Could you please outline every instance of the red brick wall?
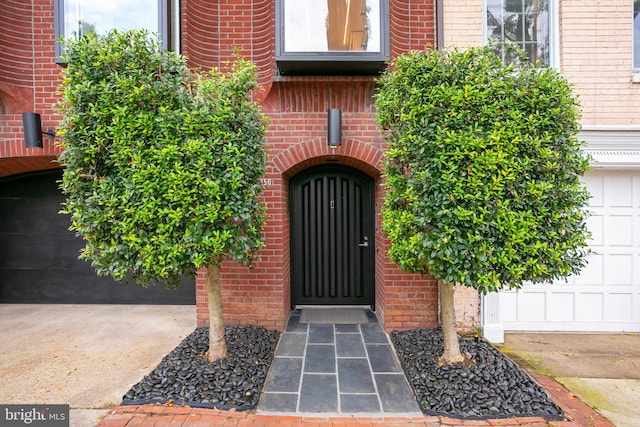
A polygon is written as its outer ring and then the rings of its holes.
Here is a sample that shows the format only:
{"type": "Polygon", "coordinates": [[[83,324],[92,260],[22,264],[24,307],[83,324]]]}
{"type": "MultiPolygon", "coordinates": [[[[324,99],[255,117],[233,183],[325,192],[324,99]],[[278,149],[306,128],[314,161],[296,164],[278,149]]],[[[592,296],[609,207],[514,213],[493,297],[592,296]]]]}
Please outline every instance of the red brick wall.
{"type": "Polygon", "coordinates": [[[428,47],[435,46],[435,12],[434,5],[435,1],[424,0],[420,1],[402,0],[389,0],[391,57],[395,57],[404,52],[411,50],[424,50],[428,47]]]}
{"type": "Polygon", "coordinates": [[[182,51],[189,59],[188,63],[190,67],[205,69],[216,66],[224,69],[226,61],[230,60],[237,54],[253,61],[259,68],[259,83],[263,90],[260,96],[265,96],[277,71],[274,60],[275,46],[275,0],[256,0],[249,2],[240,2],[236,0],[221,0],[215,3],[204,0],[182,1],[182,51]]]}
{"type": "Polygon", "coordinates": [[[3,30],[0,34],[0,52],[2,59],[0,63],[0,88],[3,92],[3,112],[14,112],[23,106],[29,107],[33,105],[33,50],[32,46],[34,37],[33,32],[33,23],[31,19],[33,8],[30,3],[17,0],[6,0],[3,5],[3,30]]]}
{"type": "Polygon", "coordinates": [[[59,82],[60,67],[55,64],[54,50],[53,5],[52,0],[4,0],[2,8],[4,27],[0,35],[0,100],[4,107],[0,109],[0,177],[25,172],[59,167],[54,161],[59,150],[51,138],[43,137],[44,149],[24,148],[23,131],[21,113],[33,111],[41,114],[43,130],[55,129],[60,117],[55,111],[54,105],[58,99],[56,93],[59,82]]]}
{"type": "MultiPolygon", "coordinates": [[[[197,24],[206,28],[219,28],[219,38],[202,43],[202,48],[197,48],[200,38],[187,35],[188,53],[193,63],[203,67],[218,65],[232,56],[235,48],[258,64],[260,82],[264,90],[257,96],[270,120],[267,140],[269,155],[265,201],[268,207],[269,217],[265,231],[267,244],[253,270],[225,263],[222,278],[225,321],[229,323],[254,323],[273,328],[282,329],[290,308],[289,219],[286,209],[289,178],[308,167],[325,162],[329,158],[362,170],[376,180],[376,215],[382,205],[381,162],[385,144],[376,127],[372,96],[376,87],[372,77],[278,77],[274,59],[275,47],[275,2],[268,0],[255,1],[250,5],[239,6],[229,1],[219,3],[221,9],[206,16],[203,0],[190,2],[188,8],[201,17],[197,24]],[[343,145],[333,150],[326,146],[326,110],[341,108],[343,145]],[[204,54],[205,45],[217,51],[204,54]]],[[[376,309],[387,330],[437,325],[437,285],[431,278],[402,273],[386,258],[387,242],[380,230],[379,215],[376,224],[376,309]]],[[[421,50],[434,43],[434,9],[431,1],[390,0],[391,51],[393,56],[410,49],[421,50]]],[[[204,303],[204,274],[197,283],[199,324],[207,324],[207,311],[204,303]]]]}
{"type": "MultiPolygon", "coordinates": [[[[222,265],[221,278],[225,321],[230,324],[255,324],[282,330],[291,307],[288,198],[288,181],[298,172],[331,159],[363,171],[376,180],[376,226],[376,309],[387,330],[437,325],[437,286],[430,278],[402,273],[386,256],[388,243],[380,229],[379,211],[383,201],[381,161],[386,146],[376,127],[372,96],[376,88],[373,77],[279,77],[275,61],[275,1],[257,0],[246,2],[223,0],[213,3],[206,0],[182,1],[182,53],[187,55],[190,67],[206,69],[215,65],[224,69],[236,53],[255,62],[258,67],[258,79],[262,89],[254,94],[270,121],[267,142],[269,154],[263,199],[268,208],[268,219],[264,233],[267,242],[252,270],[228,261],[222,265]],[[342,111],[342,145],[335,150],[326,146],[326,110],[339,107],[342,111]]],[[[17,66],[28,71],[19,75],[7,68],[0,68],[0,98],[7,111],[0,110],[0,176],[45,168],[59,151],[46,137],[44,150],[24,148],[20,112],[35,111],[42,115],[44,129],[54,128],[60,117],[54,110],[60,69],[54,62],[53,0],[5,0],[3,7],[9,30],[0,37],[1,66],[17,66]],[[31,28],[32,38],[24,37],[24,28],[31,28]]],[[[389,0],[391,56],[412,49],[421,50],[435,42],[433,0],[389,0]]],[[[207,324],[207,311],[204,273],[200,273],[196,280],[197,316],[199,324],[207,324]]]]}

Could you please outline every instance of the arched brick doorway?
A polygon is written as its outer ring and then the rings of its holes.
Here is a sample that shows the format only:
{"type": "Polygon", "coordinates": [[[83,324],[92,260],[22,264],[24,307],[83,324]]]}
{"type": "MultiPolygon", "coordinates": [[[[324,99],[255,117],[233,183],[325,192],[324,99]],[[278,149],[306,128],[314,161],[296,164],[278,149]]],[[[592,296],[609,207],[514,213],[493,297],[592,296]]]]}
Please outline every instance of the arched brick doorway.
{"type": "Polygon", "coordinates": [[[307,305],[365,305],[374,307],[375,286],[374,201],[374,179],[350,166],[326,164],[310,168],[292,177],[289,183],[292,306],[307,305]]]}

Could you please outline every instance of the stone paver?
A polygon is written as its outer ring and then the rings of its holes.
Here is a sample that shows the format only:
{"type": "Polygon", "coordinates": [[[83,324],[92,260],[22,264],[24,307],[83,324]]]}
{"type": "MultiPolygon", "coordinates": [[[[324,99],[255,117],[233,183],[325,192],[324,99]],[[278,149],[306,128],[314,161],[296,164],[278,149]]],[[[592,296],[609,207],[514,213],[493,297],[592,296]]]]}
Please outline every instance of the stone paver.
{"type": "Polygon", "coordinates": [[[300,322],[301,310],[294,310],[279,343],[270,372],[265,383],[263,396],[258,405],[258,414],[333,414],[340,416],[374,413],[382,415],[404,415],[419,416],[421,413],[396,357],[393,347],[374,314],[366,309],[369,323],[357,324],[317,324],[300,322]]]}

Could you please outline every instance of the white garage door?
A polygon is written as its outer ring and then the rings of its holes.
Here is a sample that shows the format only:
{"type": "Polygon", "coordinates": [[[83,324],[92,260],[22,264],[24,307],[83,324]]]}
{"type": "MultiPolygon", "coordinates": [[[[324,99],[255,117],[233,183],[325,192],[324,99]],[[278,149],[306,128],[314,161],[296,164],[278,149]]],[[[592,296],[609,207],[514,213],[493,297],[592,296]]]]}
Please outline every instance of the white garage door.
{"type": "Polygon", "coordinates": [[[591,172],[584,178],[592,197],[590,203],[591,216],[588,222],[592,237],[590,246],[594,253],[588,257],[588,264],[579,275],[570,277],[567,284],[563,281],[550,285],[528,285],[518,292],[504,292],[500,294],[500,308],[505,330],[578,331],[640,331],[640,171],[619,172],[591,172]]]}

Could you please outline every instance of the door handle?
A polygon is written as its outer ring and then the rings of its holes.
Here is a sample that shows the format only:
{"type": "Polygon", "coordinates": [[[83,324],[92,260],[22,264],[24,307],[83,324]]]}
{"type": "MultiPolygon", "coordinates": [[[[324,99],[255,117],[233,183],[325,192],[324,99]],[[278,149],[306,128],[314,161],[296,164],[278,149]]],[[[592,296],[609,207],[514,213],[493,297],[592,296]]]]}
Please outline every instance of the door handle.
{"type": "Polygon", "coordinates": [[[361,247],[369,247],[368,237],[366,235],[364,238],[364,242],[359,244],[358,246],[361,247]]]}

